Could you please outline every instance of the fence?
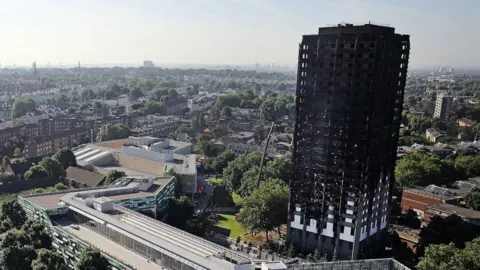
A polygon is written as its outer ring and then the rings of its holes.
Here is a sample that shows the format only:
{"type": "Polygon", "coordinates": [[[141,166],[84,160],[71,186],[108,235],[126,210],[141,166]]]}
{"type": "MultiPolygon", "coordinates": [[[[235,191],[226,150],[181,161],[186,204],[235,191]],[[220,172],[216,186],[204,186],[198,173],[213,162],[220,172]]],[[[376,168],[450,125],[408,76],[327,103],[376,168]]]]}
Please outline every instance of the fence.
{"type": "Polygon", "coordinates": [[[405,266],[393,259],[389,258],[387,259],[359,260],[351,261],[341,261],[320,263],[304,264],[297,264],[288,266],[288,270],[411,270],[405,266]]]}

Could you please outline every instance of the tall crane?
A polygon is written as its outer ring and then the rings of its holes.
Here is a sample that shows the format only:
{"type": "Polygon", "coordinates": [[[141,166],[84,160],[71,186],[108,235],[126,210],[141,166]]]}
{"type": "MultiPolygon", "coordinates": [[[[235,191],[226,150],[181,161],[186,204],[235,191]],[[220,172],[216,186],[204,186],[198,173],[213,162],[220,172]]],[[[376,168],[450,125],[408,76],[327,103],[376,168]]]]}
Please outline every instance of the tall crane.
{"type": "Polygon", "coordinates": [[[266,140],[266,143],[264,149],[263,155],[261,161],[260,168],[256,185],[256,188],[258,188],[260,184],[261,181],[264,164],[265,157],[266,157],[269,144],[269,143],[273,129],[275,125],[275,124],[273,121],[272,124],[266,140]]]}

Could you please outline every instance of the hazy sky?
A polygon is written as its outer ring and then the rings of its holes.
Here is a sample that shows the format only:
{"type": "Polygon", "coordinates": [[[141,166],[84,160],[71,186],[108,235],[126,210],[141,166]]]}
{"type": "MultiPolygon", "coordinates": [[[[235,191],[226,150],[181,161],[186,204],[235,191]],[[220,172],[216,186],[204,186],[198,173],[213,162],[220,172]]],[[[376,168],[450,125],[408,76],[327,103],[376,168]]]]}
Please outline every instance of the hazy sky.
{"type": "Polygon", "coordinates": [[[294,65],[297,58],[297,48],[302,35],[316,33],[318,27],[341,22],[364,23],[370,21],[395,27],[398,33],[411,34],[411,66],[416,67],[432,66],[438,64],[473,67],[480,64],[480,1],[475,0],[268,0],[0,0],[0,62],[4,65],[30,65],[35,59],[39,65],[64,63],[72,64],[78,61],[88,64],[139,64],[148,59],[155,63],[206,64],[247,64],[271,62],[294,65]]]}

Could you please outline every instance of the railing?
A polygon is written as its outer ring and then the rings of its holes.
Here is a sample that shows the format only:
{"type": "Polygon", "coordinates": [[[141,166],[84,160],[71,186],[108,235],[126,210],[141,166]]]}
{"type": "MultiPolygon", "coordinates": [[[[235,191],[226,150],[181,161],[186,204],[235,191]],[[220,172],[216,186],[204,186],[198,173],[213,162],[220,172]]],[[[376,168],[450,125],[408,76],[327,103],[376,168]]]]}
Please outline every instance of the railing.
{"type": "Polygon", "coordinates": [[[350,261],[342,261],[330,262],[316,263],[296,264],[288,266],[288,270],[337,270],[335,269],[350,270],[364,269],[375,270],[411,270],[392,258],[387,259],[358,260],[350,261]]]}
{"type": "Polygon", "coordinates": [[[230,249],[224,247],[213,243],[209,241],[204,239],[188,233],[184,231],[169,225],[154,219],[147,217],[144,215],[128,209],[124,207],[114,204],[113,208],[122,212],[124,212],[143,220],[153,223],[157,225],[173,231],[187,238],[193,239],[209,247],[217,249],[230,255],[234,258],[241,264],[242,262],[251,261],[248,257],[241,254],[235,252],[230,249]]]}
{"type": "MultiPolygon", "coordinates": [[[[113,260],[118,262],[126,267],[130,268],[132,270],[136,270],[136,268],[135,268],[124,261],[118,258],[104,250],[96,246],[90,242],[83,239],[80,239],[68,231],[64,229],[59,226],[54,226],[54,228],[59,230],[65,233],[70,237],[74,239],[79,242],[84,243],[82,244],[94,247],[99,250],[108,257],[113,260]]],[[[81,226],[84,227],[87,229],[85,226],[81,226]]]]}

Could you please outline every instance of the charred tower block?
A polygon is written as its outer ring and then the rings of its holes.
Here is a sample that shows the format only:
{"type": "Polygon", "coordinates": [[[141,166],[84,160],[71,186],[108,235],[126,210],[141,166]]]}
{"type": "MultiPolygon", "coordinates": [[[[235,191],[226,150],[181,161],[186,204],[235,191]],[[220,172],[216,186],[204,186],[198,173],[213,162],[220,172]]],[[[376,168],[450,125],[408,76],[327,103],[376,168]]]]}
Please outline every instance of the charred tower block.
{"type": "Polygon", "coordinates": [[[296,98],[296,120],[294,136],[293,169],[290,185],[291,193],[289,208],[288,241],[298,251],[311,252],[318,248],[320,254],[327,254],[335,259],[354,259],[369,248],[379,246],[382,232],[387,230],[389,206],[394,179],[394,171],[410,47],[409,36],[396,34],[394,28],[369,24],[358,26],[346,24],[333,27],[320,28],[317,35],[304,35],[299,50],[296,98]]]}

